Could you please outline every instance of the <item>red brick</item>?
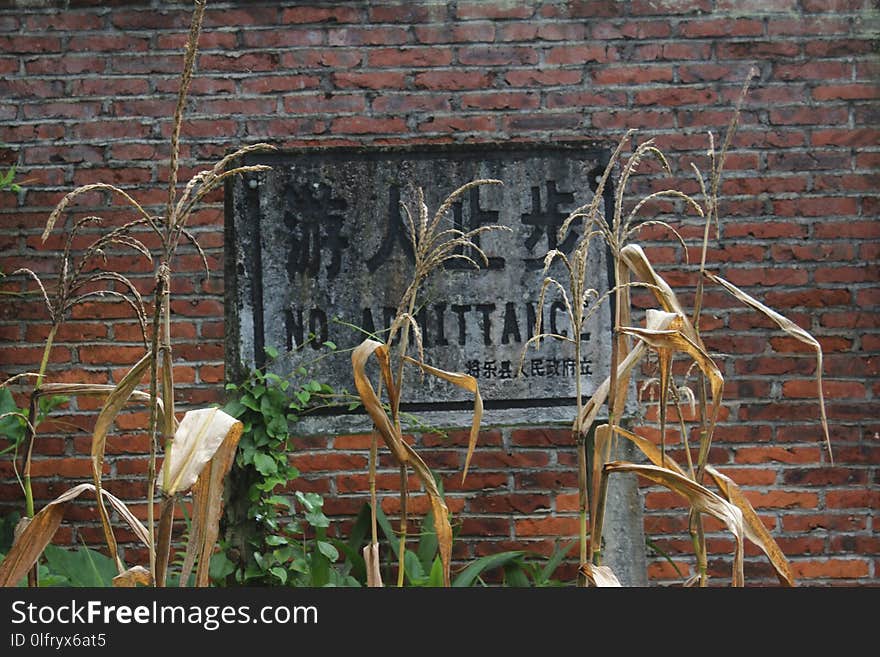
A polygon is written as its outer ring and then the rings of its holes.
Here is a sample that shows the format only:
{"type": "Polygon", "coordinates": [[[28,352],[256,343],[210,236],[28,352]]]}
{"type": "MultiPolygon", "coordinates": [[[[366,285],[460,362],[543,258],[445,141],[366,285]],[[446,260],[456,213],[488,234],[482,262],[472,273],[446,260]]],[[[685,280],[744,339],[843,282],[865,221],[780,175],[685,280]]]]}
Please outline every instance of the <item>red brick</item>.
{"type": "Polygon", "coordinates": [[[845,62],[833,61],[815,61],[811,60],[804,63],[796,63],[782,64],[774,68],[774,75],[777,79],[790,81],[795,80],[805,80],[810,81],[818,79],[824,80],[849,79],[851,74],[851,65],[845,62]]]}
{"type": "Polygon", "coordinates": [[[616,51],[604,45],[566,45],[551,48],[545,55],[545,62],[548,64],[557,64],[564,65],[575,64],[579,65],[589,63],[607,63],[618,59],[616,51]]]}
{"type": "Polygon", "coordinates": [[[522,19],[531,17],[534,11],[533,7],[528,6],[529,3],[498,3],[476,2],[472,1],[459,3],[456,7],[456,14],[457,18],[465,20],[486,19],[506,19],[517,18],[522,19]]]}
{"type": "Polygon", "coordinates": [[[351,71],[349,72],[338,72],[333,75],[335,85],[340,88],[389,89],[399,89],[405,87],[406,74],[402,72],[390,71],[381,71],[369,72],[351,71]]]}
{"type": "Polygon", "coordinates": [[[408,30],[403,27],[370,26],[366,27],[356,26],[358,27],[350,27],[330,28],[327,33],[327,43],[331,46],[367,46],[374,45],[383,46],[407,43],[409,39],[408,30]]]}
{"type": "Polygon", "coordinates": [[[540,98],[538,94],[525,92],[483,92],[463,94],[460,98],[461,107],[466,110],[471,109],[494,110],[513,109],[517,110],[526,109],[536,109],[540,104],[540,98]]]}
{"type": "Polygon", "coordinates": [[[876,509],[880,504],[880,491],[865,489],[859,490],[831,490],[826,493],[826,506],[829,508],[847,508],[851,509],[864,508],[869,508],[876,509]]]}
{"type": "MultiPolygon", "coordinates": [[[[844,85],[820,85],[815,87],[813,91],[813,98],[818,101],[839,100],[872,99],[876,99],[880,93],[875,85],[869,84],[864,84],[852,83],[844,85]]],[[[834,123],[831,121],[826,121],[823,123],[834,123]]]]}
{"type": "Polygon", "coordinates": [[[601,68],[592,72],[593,81],[597,84],[606,85],[615,85],[646,84],[654,82],[673,82],[673,71],[671,67],[667,66],[635,65],[616,65],[601,68]]]}
{"type": "Polygon", "coordinates": [[[721,37],[725,38],[736,37],[748,37],[761,36],[763,32],[763,22],[755,19],[740,19],[722,18],[720,19],[707,19],[682,21],[678,27],[678,34],[683,37],[694,38],[721,37]]]}
{"type": "Polygon", "coordinates": [[[749,40],[740,42],[722,42],[716,45],[716,54],[719,60],[730,59],[744,59],[797,57],[800,53],[800,47],[798,43],[781,40],[777,41],[764,41],[749,40]]]}
{"type": "Polygon", "coordinates": [[[809,578],[820,578],[844,579],[851,578],[862,578],[868,576],[869,561],[860,559],[824,559],[819,561],[803,561],[799,560],[791,562],[792,573],[797,579],[809,578]]]}
{"type": "Polygon", "coordinates": [[[515,520],[515,534],[518,536],[576,536],[579,530],[579,520],[576,518],[559,518],[547,517],[549,518],[531,519],[533,518],[519,519],[515,520]]]}
{"type": "Polygon", "coordinates": [[[633,0],[630,11],[634,15],[653,15],[707,13],[711,11],[710,4],[707,0],[698,0],[693,2],[689,2],[682,0],[633,0]]]}
{"type": "Polygon", "coordinates": [[[366,134],[397,133],[406,132],[406,127],[405,122],[401,119],[378,119],[359,116],[335,118],[332,123],[332,131],[336,134],[366,134]]]}
{"type": "Polygon", "coordinates": [[[735,449],[735,459],[738,464],[749,464],[775,462],[782,463],[819,463],[820,448],[794,447],[790,448],[778,447],[744,447],[735,449]]]}
{"type": "Polygon", "coordinates": [[[682,43],[657,43],[637,47],[635,54],[637,61],[688,60],[705,60],[709,59],[711,48],[709,44],[682,43]]]}
{"type": "Polygon", "coordinates": [[[427,71],[414,75],[414,83],[417,88],[433,90],[455,90],[484,88],[490,86],[490,76],[482,71],[427,71]]]}
{"type": "Polygon", "coordinates": [[[443,133],[456,132],[491,132],[495,130],[495,119],[491,117],[478,115],[474,116],[454,115],[456,116],[433,116],[428,120],[419,123],[418,130],[426,132],[439,132],[443,133]]]}
{"type": "Polygon", "coordinates": [[[358,8],[346,6],[300,6],[293,8],[284,8],[281,15],[281,24],[328,23],[358,23],[361,19],[361,13],[358,8]]]}
{"type": "Polygon", "coordinates": [[[459,48],[458,59],[462,65],[471,66],[514,66],[535,65],[538,60],[538,54],[535,49],[529,47],[499,46],[475,46],[459,48]]]}
{"type": "Polygon", "coordinates": [[[379,67],[420,67],[443,66],[449,65],[453,58],[452,48],[433,47],[389,48],[379,48],[371,49],[368,54],[368,61],[370,66],[379,67]]]}
{"type": "Polygon", "coordinates": [[[429,44],[466,42],[470,43],[479,42],[493,42],[495,34],[494,24],[490,22],[475,22],[454,25],[444,24],[432,24],[414,27],[414,32],[418,42],[429,44]]]}
{"type": "Polygon", "coordinates": [[[559,86],[572,85],[580,83],[582,78],[582,71],[565,69],[561,70],[551,70],[542,71],[538,70],[517,70],[511,71],[505,74],[504,79],[511,85],[517,87],[546,86],[559,86]]]}

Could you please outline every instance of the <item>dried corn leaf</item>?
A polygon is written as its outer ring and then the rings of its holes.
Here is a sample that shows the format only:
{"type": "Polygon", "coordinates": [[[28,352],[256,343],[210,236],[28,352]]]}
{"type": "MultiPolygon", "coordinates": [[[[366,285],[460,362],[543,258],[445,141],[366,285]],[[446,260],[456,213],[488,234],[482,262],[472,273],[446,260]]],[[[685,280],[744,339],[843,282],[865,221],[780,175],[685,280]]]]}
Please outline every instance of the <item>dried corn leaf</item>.
{"type": "Polygon", "coordinates": [[[654,465],[672,470],[683,477],[687,476],[686,472],[672,459],[668,455],[664,455],[651,441],[633,432],[631,432],[616,425],[612,429],[616,433],[634,443],[640,450],[654,465]]]}
{"type": "Polygon", "coordinates": [[[697,476],[701,476],[706,460],[719,413],[724,380],[719,368],[701,346],[694,342],[681,330],[658,330],[642,329],[634,327],[621,327],[620,331],[639,338],[657,350],[670,350],[684,352],[692,358],[709,381],[711,386],[713,408],[707,433],[701,442],[697,476]]]}
{"type": "Polygon", "coordinates": [[[363,555],[366,567],[367,583],[367,587],[382,587],[383,585],[381,577],[380,566],[379,547],[378,543],[371,543],[363,547],[363,555]]]}
{"type": "Polygon", "coordinates": [[[823,356],[821,345],[812,335],[789,319],[765,305],[723,278],[708,272],[703,272],[707,278],[723,287],[737,299],[766,316],[773,321],[787,334],[814,349],[816,353],[816,377],[822,426],[830,459],[833,465],[833,456],[832,452],[822,384],[823,356]]]}
{"type": "Polygon", "coordinates": [[[460,373],[445,371],[408,357],[404,359],[414,364],[424,371],[475,394],[472,424],[469,436],[468,448],[462,475],[462,482],[464,482],[477,441],[483,412],[483,404],[477,381],[474,377],[460,373]]]}
{"type": "Polygon", "coordinates": [[[197,557],[198,561],[195,585],[199,587],[209,586],[209,564],[219,533],[219,525],[223,510],[223,499],[224,481],[231,468],[242,432],[244,426],[239,422],[234,425],[207,465],[202,470],[192,490],[192,517],[189,540],[180,578],[180,585],[185,586],[197,557]]]}
{"type": "Polygon", "coordinates": [[[597,518],[597,507],[599,500],[602,477],[601,475],[603,467],[610,457],[611,441],[612,434],[608,424],[603,424],[596,427],[594,434],[592,461],[592,485],[590,495],[590,518],[597,518]]]}
{"type": "Polygon", "coordinates": [[[696,342],[696,334],[681,305],[676,295],[669,284],[655,271],[641,247],[636,244],[629,244],[622,249],[620,254],[621,258],[628,268],[642,281],[651,285],[651,290],[665,311],[672,313],[680,317],[684,325],[681,330],[692,340],[696,342]]]}
{"type": "MultiPolygon", "coordinates": [[[[147,352],[126,374],[113,391],[108,394],[103,407],[97,418],[91,441],[91,458],[94,486],[100,491],[107,435],[116,417],[122,408],[128,401],[150,364],[151,360],[151,352],[147,352]]],[[[108,548],[116,560],[121,573],[123,569],[122,564],[117,555],[117,547],[109,518],[102,495],[97,495],[97,505],[108,548]]]]}
{"type": "Polygon", "coordinates": [[[157,587],[165,587],[168,563],[170,556],[171,542],[171,538],[173,526],[173,519],[176,502],[176,496],[171,496],[164,499],[162,503],[156,543],[154,576],[157,587]]]}
{"type": "Polygon", "coordinates": [[[652,465],[643,465],[624,462],[613,462],[605,465],[604,469],[605,473],[622,472],[634,473],[678,493],[686,498],[694,509],[712,516],[723,522],[735,537],[736,543],[732,582],[734,586],[743,586],[743,542],[744,528],[743,513],[739,508],[703,486],[672,470],[652,465]]]}
{"type": "Polygon", "coordinates": [[[149,537],[146,529],[133,515],[123,502],[105,490],[97,489],[93,484],[84,483],[71,488],[41,509],[19,533],[5,558],[0,564],[0,587],[16,586],[37,561],[58,530],[69,503],[87,490],[100,492],[122,516],[145,545],[149,545],[149,537]]]}
{"type": "Polygon", "coordinates": [[[589,585],[596,587],[621,587],[621,584],[609,566],[598,566],[586,561],[579,570],[586,576],[589,585]]]}
{"type": "Polygon", "coordinates": [[[146,586],[152,586],[153,582],[153,578],[149,570],[142,566],[136,565],[113,578],[112,583],[113,587],[128,588],[133,588],[139,585],[146,586]]]}
{"type": "MultiPolygon", "coordinates": [[[[610,377],[606,377],[583,407],[580,416],[577,420],[575,430],[586,431],[595,421],[608,396],[610,388],[610,377]]],[[[618,365],[616,397],[621,397],[628,388],[631,371],[647,352],[646,344],[640,341],[618,365]]],[[[650,309],[646,313],[646,328],[654,330],[666,330],[677,317],[672,313],[650,309]]]]}
{"type": "Polygon", "coordinates": [[[789,562],[751,504],[736,483],[730,478],[708,465],[706,471],[718,487],[725,498],[740,509],[743,515],[745,536],[762,550],[768,557],[776,572],[780,583],[786,586],[795,586],[795,580],[789,562]]]}
{"type": "Polygon", "coordinates": [[[167,446],[159,485],[164,494],[168,496],[188,491],[196,481],[205,465],[209,462],[228,435],[236,430],[240,436],[242,423],[217,407],[187,411],[175,432],[173,441],[167,446]]]}
{"type": "Polygon", "coordinates": [[[355,385],[361,400],[375,427],[399,464],[411,466],[421,482],[429,498],[433,512],[434,522],[443,569],[444,586],[449,586],[452,543],[452,531],[448,515],[448,509],[441,495],[430,470],[415,450],[402,439],[399,426],[392,424],[365,372],[366,362],[373,353],[379,362],[382,377],[392,399],[396,399],[398,393],[391,374],[387,346],[379,342],[367,339],[352,351],[351,358],[355,385]]]}

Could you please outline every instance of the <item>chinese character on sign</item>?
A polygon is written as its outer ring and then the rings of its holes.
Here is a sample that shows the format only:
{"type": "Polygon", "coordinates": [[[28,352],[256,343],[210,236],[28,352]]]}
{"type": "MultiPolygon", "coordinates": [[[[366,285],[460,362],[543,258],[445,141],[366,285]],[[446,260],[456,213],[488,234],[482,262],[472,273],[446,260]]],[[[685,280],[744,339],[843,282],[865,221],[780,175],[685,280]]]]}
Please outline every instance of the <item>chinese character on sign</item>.
{"type": "MultiPolygon", "coordinates": [[[[527,248],[531,253],[542,237],[547,236],[547,250],[558,249],[568,255],[579,237],[574,231],[570,231],[562,243],[557,245],[557,232],[569,213],[560,207],[574,202],[574,194],[570,192],[561,192],[557,190],[555,181],[549,179],[545,184],[545,202],[542,211],[541,194],[541,188],[536,186],[531,188],[531,211],[521,215],[521,222],[525,225],[534,227],[525,242],[527,248]]],[[[528,269],[543,269],[544,262],[543,257],[523,259],[528,269]]]]}
{"type": "Polygon", "coordinates": [[[347,205],[346,201],[334,197],[330,185],[322,183],[310,183],[288,184],[285,190],[285,208],[284,221],[290,235],[289,242],[291,246],[288,256],[288,270],[291,276],[302,273],[313,279],[319,274],[324,257],[328,258],[325,270],[329,279],[335,278],[340,271],[343,250],[347,248],[349,243],[342,231],[347,205]]]}
{"type": "MultiPolygon", "coordinates": [[[[483,225],[498,224],[499,211],[484,210],[480,207],[479,188],[475,187],[469,190],[468,201],[468,222],[464,220],[463,203],[459,201],[452,206],[454,228],[463,232],[467,232],[478,228],[483,225]]],[[[456,255],[469,257],[481,267],[493,270],[503,270],[505,263],[504,258],[495,256],[488,256],[488,265],[484,265],[482,257],[472,249],[467,249],[472,252],[466,253],[464,246],[459,246],[453,251],[456,255]]],[[[443,263],[446,269],[473,269],[473,265],[462,258],[454,258],[443,263]]],[[[479,234],[473,237],[472,241],[476,247],[482,248],[479,234]]]]}
{"type": "Polygon", "coordinates": [[[388,219],[379,249],[375,254],[366,261],[369,272],[373,273],[387,260],[393,251],[396,244],[400,244],[411,263],[415,258],[409,231],[405,225],[400,206],[400,185],[390,185],[389,190],[388,219]]]}

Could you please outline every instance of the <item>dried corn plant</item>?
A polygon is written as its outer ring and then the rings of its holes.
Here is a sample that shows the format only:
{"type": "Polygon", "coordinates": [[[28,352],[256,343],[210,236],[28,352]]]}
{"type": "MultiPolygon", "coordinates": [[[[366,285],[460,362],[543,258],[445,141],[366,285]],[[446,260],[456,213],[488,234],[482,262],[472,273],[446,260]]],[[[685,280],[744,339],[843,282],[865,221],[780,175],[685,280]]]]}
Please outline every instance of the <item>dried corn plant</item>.
{"type": "Polygon", "coordinates": [[[194,235],[187,230],[187,222],[202,200],[232,175],[269,169],[265,166],[235,166],[236,160],[247,153],[273,149],[267,143],[238,148],[211,167],[198,173],[179,191],[178,186],[181,128],[186,100],[191,83],[206,0],[195,0],[172,127],[167,200],[163,215],[153,215],[124,190],[107,183],[87,184],[66,194],[50,214],[42,236],[44,242],[81,196],[101,191],[121,199],[134,215],[132,220],[99,236],[76,265],[71,257],[73,241],[83,227],[101,224],[101,218],[90,216],[77,220],[69,230],[53,301],[42,282],[31,270],[21,271],[35,279],[49,310],[50,330],[30,403],[23,479],[29,524],[19,535],[0,568],[0,585],[16,585],[23,569],[31,568],[57,529],[66,503],[88,488],[95,494],[107,546],[121,576],[113,583],[123,585],[147,581],[163,587],[168,565],[175,500],[192,489],[194,512],[193,531],[187,549],[182,586],[198,558],[197,585],[207,585],[207,563],[217,537],[223,480],[230,467],[242,425],[218,409],[189,410],[179,423],[175,413],[170,307],[172,264],[180,241],[190,242],[199,253],[208,272],[207,260],[194,235]],[[116,385],[47,384],[43,382],[52,344],[62,320],[73,305],[92,295],[120,297],[133,308],[142,328],[146,353],[116,385]],[[97,419],[91,441],[93,483],[73,488],[35,514],[29,481],[37,402],[43,395],[99,395],[106,399],[97,419]],[[149,550],[149,566],[145,577],[142,566],[127,570],[119,555],[105,499],[132,524],[133,517],[124,505],[101,487],[106,442],[117,415],[130,400],[148,404],[150,445],[146,526],[138,524],[135,532],[149,550]],[[151,318],[134,284],[120,273],[89,268],[110,246],[128,246],[154,263],[155,277],[151,318]],[[161,515],[156,533],[155,494],[157,486],[162,495],[161,515]],[[161,449],[164,453],[162,480],[158,482],[157,461],[161,449]],[[151,250],[142,239],[143,232],[160,246],[151,250]],[[91,291],[95,286],[109,283],[122,288],[91,291]],[[148,392],[137,389],[144,377],[150,382],[148,392]]]}
{"type": "Polygon", "coordinates": [[[364,549],[365,560],[369,567],[369,584],[382,585],[378,570],[378,540],[376,522],[377,497],[375,483],[379,436],[384,441],[400,471],[400,494],[401,506],[399,563],[397,585],[403,587],[405,545],[407,534],[407,484],[409,467],[416,473],[430,500],[443,570],[443,584],[449,587],[452,544],[452,530],[447,506],[430,470],[421,457],[403,438],[400,405],[404,390],[404,366],[408,363],[429,374],[466,390],[474,395],[475,402],[466,458],[462,475],[464,480],[477,440],[482,413],[482,403],[476,379],[468,375],[439,369],[424,362],[421,334],[415,315],[420,287],[431,274],[452,259],[462,259],[477,268],[480,264],[466,254],[473,253],[487,265],[488,259],[474,238],[487,230],[510,230],[500,225],[484,225],[467,232],[444,226],[444,219],[455,201],[471,189],[482,185],[501,184],[499,180],[479,179],[459,187],[442,202],[434,215],[430,218],[422,188],[415,189],[416,207],[413,211],[402,202],[415,259],[412,277],[398,304],[386,342],[365,339],[351,354],[356,389],[374,425],[369,467],[372,525],[371,544],[364,549]],[[379,367],[379,382],[374,389],[366,372],[367,361],[374,355],[379,367]],[[417,358],[407,355],[411,342],[415,345],[417,358]],[[387,404],[382,401],[383,388],[387,396],[387,404]]]}
{"type": "MultiPolygon", "coordinates": [[[[698,574],[689,582],[707,586],[707,552],[702,517],[707,514],[721,521],[733,534],[736,544],[731,581],[734,586],[743,586],[743,540],[751,540],[768,556],[783,586],[795,583],[788,562],[746,498],[733,481],[707,464],[709,451],[721,407],[724,381],[721,370],[700,337],[700,324],[704,279],[720,286],[742,302],[775,322],[782,330],[816,350],[816,373],[822,428],[830,454],[830,442],[822,389],[822,348],[812,335],[705,268],[711,226],[719,224],[718,196],[724,161],[739,119],[742,102],[757,71],[752,68],[744,84],[720,151],[716,151],[710,134],[708,182],[693,164],[702,199],[671,188],[654,192],[635,202],[628,212],[623,211],[627,183],[645,157],[652,157],[670,174],[666,159],[650,139],[636,146],[625,162],[622,153],[635,132],[629,130],[615,149],[589,203],[573,211],[559,229],[560,243],[575,222],[581,222],[581,239],[570,257],[553,250],[546,255],[545,273],[554,261],[561,260],[569,277],[565,282],[547,276],[540,291],[541,301],[550,290],[561,295],[574,335],[579,335],[584,321],[600,304],[613,299],[614,311],[610,374],[584,402],[578,382],[577,412],[572,431],[579,455],[580,585],[616,585],[616,577],[601,563],[603,526],[609,475],[630,472],[681,495],[689,505],[689,528],[696,555],[698,574]],[[697,292],[693,312],[688,314],[669,283],[656,271],[640,246],[632,241],[640,227],[653,224],[667,228],[688,251],[680,234],[666,221],[640,219],[639,214],[649,202],[662,199],[675,201],[705,222],[697,292]],[[658,375],[654,381],[659,391],[659,446],[621,426],[627,397],[634,381],[634,369],[649,353],[657,358],[658,375]],[[599,235],[606,242],[613,265],[614,278],[607,293],[601,295],[586,281],[588,242],[599,235]],[[665,451],[669,407],[676,409],[687,467],[678,466],[665,451]],[[649,289],[659,308],[646,310],[644,328],[632,326],[630,291],[637,286],[649,289]],[[621,438],[630,440],[652,464],[642,465],[611,460],[612,444],[621,438]],[[687,359],[696,375],[695,391],[674,381],[671,368],[675,357],[687,359]],[[681,405],[683,399],[692,400],[699,443],[694,457],[681,405]],[[605,217],[601,202],[614,168],[618,166],[613,217],[605,217]],[[594,426],[603,410],[607,413],[608,422],[594,426]],[[706,474],[718,490],[707,489],[706,474]]],[[[542,333],[538,317],[532,341],[536,347],[546,338],[568,340],[577,352],[578,342],[556,334],[542,333]]]]}

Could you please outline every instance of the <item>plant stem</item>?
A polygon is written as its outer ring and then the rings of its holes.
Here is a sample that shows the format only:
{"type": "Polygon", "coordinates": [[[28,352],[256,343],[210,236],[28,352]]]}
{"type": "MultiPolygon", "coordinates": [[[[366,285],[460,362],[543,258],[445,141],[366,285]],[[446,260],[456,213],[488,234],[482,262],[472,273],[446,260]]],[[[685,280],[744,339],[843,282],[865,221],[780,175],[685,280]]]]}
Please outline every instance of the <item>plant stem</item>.
{"type": "Polygon", "coordinates": [[[407,513],[407,469],[405,464],[400,464],[400,489],[401,511],[400,527],[399,548],[399,560],[397,582],[397,587],[403,587],[404,583],[405,561],[406,542],[408,518],[407,513]]]}
{"type": "Polygon", "coordinates": [[[601,537],[603,529],[609,475],[603,468],[600,483],[598,498],[596,508],[597,509],[596,516],[593,520],[594,524],[591,532],[592,562],[595,565],[601,565],[601,537]]]}
{"type": "Polygon", "coordinates": [[[165,293],[165,285],[166,279],[162,272],[168,267],[163,261],[158,268],[154,305],[154,311],[152,325],[150,373],[150,413],[148,431],[150,438],[150,451],[148,467],[147,498],[147,526],[150,542],[148,547],[150,572],[155,576],[156,570],[154,491],[156,478],[157,437],[158,413],[158,395],[159,377],[158,373],[161,315],[164,305],[161,300],[165,293]]]}
{"type": "Polygon", "coordinates": [[[371,438],[371,444],[369,462],[369,483],[371,511],[371,545],[378,545],[377,522],[377,512],[376,507],[377,503],[376,484],[376,474],[378,454],[378,433],[374,428],[371,438]]]}

